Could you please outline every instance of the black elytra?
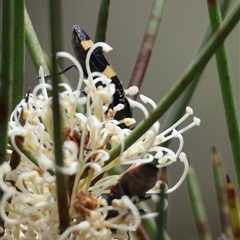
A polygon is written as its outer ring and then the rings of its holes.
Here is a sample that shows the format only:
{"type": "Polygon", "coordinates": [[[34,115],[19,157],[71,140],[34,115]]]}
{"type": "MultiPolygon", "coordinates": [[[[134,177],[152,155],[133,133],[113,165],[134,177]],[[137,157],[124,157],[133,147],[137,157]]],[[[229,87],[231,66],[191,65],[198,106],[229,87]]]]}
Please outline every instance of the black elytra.
{"type": "MultiPolygon", "coordinates": [[[[121,120],[128,117],[132,117],[132,111],[128,101],[125,95],[125,91],[121,82],[117,76],[116,73],[105,57],[101,48],[99,47],[94,50],[91,56],[90,61],[90,65],[91,71],[96,71],[101,72],[108,77],[115,86],[115,92],[113,96],[113,100],[109,108],[113,109],[113,108],[119,104],[123,104],[124,108],[116,113],[114,117],[117,120],[121,120]]],[[[88,50],[92,47],[94,43],[84,30],[78,25],[74,25],[72,33],[72,45],[76,56],[84,71],[85,77],[87,77],[86,65],[85,64],[86,57],[88,50]]]]}

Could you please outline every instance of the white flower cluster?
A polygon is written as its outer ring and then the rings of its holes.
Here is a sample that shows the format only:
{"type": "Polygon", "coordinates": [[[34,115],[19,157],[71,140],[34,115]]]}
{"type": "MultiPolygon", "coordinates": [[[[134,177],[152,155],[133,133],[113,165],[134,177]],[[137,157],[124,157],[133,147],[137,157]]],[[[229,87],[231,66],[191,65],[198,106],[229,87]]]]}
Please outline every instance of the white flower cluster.
{"type": "MultiPolygon", "coordinates": [[[[53,87],[45,82],[42,68],[39,73],[41,77],[40,83],[34,89],[32,93],[28,93],[26,99],[22,100],[11,114],[8,133],[10,140],[8,151],[9,160],[0,166],[1,189],[3,193],[0,211],[1,217],[4,221],[4,228],[0,229],[0,233],[4,231],[2,239],[112,239],[128,239],[129,231],[134,231],[139,226],[141,219],[140,213],[134,203],[125,195],[120,199],[113,199],[110,204],[103,196],[103,194],[110,194],[110,188],[117,184],[122,175],[116,175],[106,176],[106,171],[116,166],[131,164],[131,168],[140,164],[147,163],[158,160],[157,168],[161,168],[172,164],[179,158],[184,164],[184,171],[179,181],[174,187],[167,189],[167,193],[176,189],[181,183],[185,177],[188,169],[188,163],[185,155],[182,151],[183,147],[183,140],[182,133],[188,129],[200,123],[199,119],[193,117],[193,122],[186,127],[179,130],[176,129],[186,118],[193,114],[192,110],[188,107],[184,116],[179,121],[166,131],[160,133],[160,123],[156,123],[128,149],[122,152],[119,157],[110,162],[108,151],[120,143],[123,148],[125,138],[132,133],[131,128],[121,128],[117,125],[122,123],[130,125],[136,122],[131,118],[118,120],[114,119],[114,114],[123,108],[119,105],[108,111],[115,89],[106,76],[98,72],[91,73],[89,63],[90,55],[94,49],[100,46],[106,51],[110,50],[108,45],[101,43],[97,43],[89,50],[86,61],[86,67],[88,74],[88,79],[83,79],[83,71],[78,62],[70,54],[62,52],[58,53],[58,57],[66,57],[74,63],[79,71],[79,80],[76,90],[72,90],[70,86],[62,83],[58,85],[63,89],[59,95],[62,128],[62,148],[64,159],[64,167],[57,166],[54,154],[52,107],[52,98],[48,93],[53,87]],[[67,176],[69,187],[68,191],[70,225],[64,233],[59,234],[59,221],[58,204],[61,204],[61,199],[57,199],[56,171],[60,171],[67,176]],[[160,144],[172,138],[179,138],[179,146],[176,152],[160,145],[160,144]],[[87,85],[84,89],[86,95],[80,96],[83,82],[87,85]],[[79,106],[86,106],[86,113],[78,112],[79,106]],[[98,81],[104,82],[105,87],[95,87],[98,81]],[[111,211],[117,212],[113,217],[107,217],[111,211]]],[[[143,104],[128,99],[132,108],[137,107],[143,112],[144,117],[148,117],[148,112],[143,104]]],[[[150,99],[141,94],[141,100],[156,109],[156,104],[150,99]]],[[[153,189],[147,193],[158,195],[160,180],[153,189]]],[[[130,88],[127,93],[135,92],[136,88],[130,88]]]]}

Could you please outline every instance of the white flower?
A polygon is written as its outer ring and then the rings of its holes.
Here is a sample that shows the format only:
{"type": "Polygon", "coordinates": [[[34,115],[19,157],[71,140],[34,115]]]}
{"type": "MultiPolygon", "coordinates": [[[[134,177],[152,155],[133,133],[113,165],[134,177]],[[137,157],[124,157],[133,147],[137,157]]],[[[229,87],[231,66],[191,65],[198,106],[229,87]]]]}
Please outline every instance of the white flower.
{"type": "MultiPolygon", "coordinates": [[[[194,112],[187,106],[186,114],[179,121],[166,131],[160,133],[160,123],[157,122],[129,148],[121,153],[119,157],[110,162],[108,151],[120,143],[123,148],[125,137],[131,134],[131,128],[119,128],[119,124],[124,123],[128,126],[135,123],[135,119],[131,118],[116,120],[114,114],[123,108],[122,103],[109,110],[115,87],[104,74],[95,72],[91,73],[89,65],[89,58],[93,49],[100,46],[105,48],[109,45],[99,43],[94,45],[88,54],[86,65],[88,73],[88,79],[83,80],[83,71],[78,62],[68,53],[60,52],[57,56],[69,58],[76,65],[80,74],[76,90],[72,90],[68,84],[58,84],[64,89],[59,95],[62,129],[64,168],[55,165],[53,132],[52,99],[47,92],[52,90],[52,86],[45,82],[42,69],[38,72],[41,77],[39,85],[20,102],[10,116],[8,135],[10,139],[10,148],[8,161],[1,165],[0,177],[3,194],[0,212],[2,217],[5,222],[3,239],[74,239],[128,239],[128,232],[136,230],[140,223],[141,217],[137,208],[127,195],[123,195],[121,199],[115,199],[110,202],[104,198],[104,193],[111,197],[110,188],[117,184],[122,175],[105,175],[106,171],[116,166],[130,164],[131,169],[139,164],[150,163],[154,160],[159,168],[172,164],[179,158],[184,164],[183,174],[178,183],[171,188],[167,189],[168,194],[177,188],[185,178],[188,167],[188,163],[185,155],[182,151],[184,143],[182,133],[195,125],[199,125],[200,121],[196,117],[187,127],[177,130],[180,124],[194,112]],[[68,176],[69,190],[69,205],[70,227],[63,233],[59,235],[59,227],[58,202],[56,190],[56,178],[55,173],[56,169],[68,176]],[[175,152],[159,144],[176,137],[179,141],[179,147],[175,152]],[[95,83],[100,80],[106,86],[96,88],[95,83]],[[86,113],[79,112],[77,108],[86,105],[86,113]],[[109,213],[115,213],[112,218],[107,217],[109,213]],[[87,95],[81,95],[82,88],[87,95]],[[86,85],[83,89],[82,83],[86,85]]],[[[130,104],[132,108],[137,107],[143,112],[144,117],[148,117],[148,112],[144,105],[129,99],[130,104]]],[[[157,106],[153,101],[145,96],[141,95],[141,100],[146,104],[150,104],[154,110],[157,106]]],[[[153,189],[148,191],[147,194],[159,194],[160,181],[158,181],[153,189]]],[[[136,94],[136,88],[131,88],[126,92],[136,94]]]]}

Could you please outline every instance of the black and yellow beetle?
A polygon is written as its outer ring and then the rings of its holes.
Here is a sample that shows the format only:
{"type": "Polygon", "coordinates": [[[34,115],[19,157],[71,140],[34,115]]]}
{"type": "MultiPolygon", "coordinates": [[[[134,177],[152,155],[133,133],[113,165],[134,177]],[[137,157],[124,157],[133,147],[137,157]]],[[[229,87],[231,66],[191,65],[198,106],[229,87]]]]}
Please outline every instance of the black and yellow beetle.
{"type": "MultiPolygon", "coordinates": [[[[132,169],[124,174],[117,184],[112,187],[109,194],[103,194],[102,197],[106,199],[110,206],[113,199],[120,199],[123,195],[127,195],[130,199],[135,196],[140,202],[149,198],[145,196],[146,192],[154,186],[158,179],[158,168],[153,165],[149,163],[147,164],[143,164],[132,169]]],[[[120,103],[124,105],[124,108],[116,113],[114,117],[118,120],[121,120],[127,117],[132,117],[132,112],[128,101],[125,95],[123,86],[116,73],[103,54],[102,49],[98,48],[93,51],[90,60],[90,65],[91,71],[97,71],[101,72],[107,76],[115,86],[116,90],[113,96],[113,100],[111,106],[108,108],[112,108],[116,106],[120,103]]],[[[87,74],[85,63],[86,57],[88,50],[92,47],[94,43],[83,29],[78,25],[74,25],[72,35],[72,43],[75,54],[83,69],[86,78],[87,74]]],[[[107,219],[118,215],[117,211],[111,210],[106,218],[107,219]]],[[[142,209],[139,209],[141,215],[146,213],[146,211],[142,209]]],[[[126,127],[123,123],[120,127],[126,127]]],[[[138,201],[134,201],[135,204],[138,201]]]]}
{"type": "MultiPolygon", "coordinates": [[[[97,71],[101,72],[108,77],[115,86],[115,92],[113,96],[113,100],[111,106],[110,104],[109,109],[112,109],[119,104],[123,104],[124,108],[116,113],[114,117],[117,120],[121,120],[128,117],[132,117],[132,111],[130,107],[129,103],[125,95],[125,91],[121,82],[117,76],[116,73],[103,54],[102,49],[98,48],[93,51],[90,60],[90,65],[91,71],[97,71]]],[[[83,69],[86,78],[87,74],[85,63],[86,56],[88,51],[93,45],[94,43],[84,30],[78,25],[74,25],[72,33],[72,43],[75,54],[83,69]]],[[[125,127],[123,126],[121,123],[121,127],[125,127]]]]}

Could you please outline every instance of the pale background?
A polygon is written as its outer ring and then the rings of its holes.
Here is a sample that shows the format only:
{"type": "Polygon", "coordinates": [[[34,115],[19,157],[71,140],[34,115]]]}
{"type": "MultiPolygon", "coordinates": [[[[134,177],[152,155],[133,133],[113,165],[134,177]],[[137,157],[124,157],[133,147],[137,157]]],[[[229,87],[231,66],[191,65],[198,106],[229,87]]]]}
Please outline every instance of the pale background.
{"type": "MultiPolygon", "coordinates": [[[[184,150],[194,166],[198,178],[214,239],[220,235],[220,231],[210,156],[210,151],[213,144],[221,152],[226,170],[236,185],[236,179],[233,169],[233,163],[226,126],[215,61],[213,58],[205,70],[195,95],[190,104],[197,116],[201,118],[201,126],[184,134],[185,140],[184,150]]],[[[142,88],[141,92],[158,102],[184,71],[190,63],[198,46],[208,22],[208,15],[206,1],[192,0],[172,0],[167,2],[162,22],[142,88]]],[[[106,41],[115,49],[107,55],[109,60],[114,67],[126,87],[128,84],[145,28],[152,2],[148,0],[116,0],[111,2],[108,30],[106,41]]],[[[81,25],[90,36],[94,38],[96,23],[100,1],[94,0],[70,1],[64,0],[63,5],[63,14],[64,50],[73,53],[71,45],[71,32],[73,23],[81,25]]],[[[185,183],[180,188],[169,196],[169,202],[168,233],[172,239],[197,239],[185,183]]],[[[50,49],[48,1],[40,1],[26,0],[29,13],[43,49],[49,53],[50,49]]],[[[239,24],[230,35],[227,42],[234,81],[234,85],[239,111],[239,24]]],[[[27,87],[36,85],[36,72],[27,51],[26,71],[27,87]]],[[[179,178],[182,173],[183,167],[179,162],[169,168],[170,178],[170,185],[174,184],[179,178]]],[[[69,76],[75,79],[77,75],[73,69],[69,76]]]]}

